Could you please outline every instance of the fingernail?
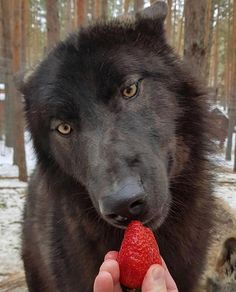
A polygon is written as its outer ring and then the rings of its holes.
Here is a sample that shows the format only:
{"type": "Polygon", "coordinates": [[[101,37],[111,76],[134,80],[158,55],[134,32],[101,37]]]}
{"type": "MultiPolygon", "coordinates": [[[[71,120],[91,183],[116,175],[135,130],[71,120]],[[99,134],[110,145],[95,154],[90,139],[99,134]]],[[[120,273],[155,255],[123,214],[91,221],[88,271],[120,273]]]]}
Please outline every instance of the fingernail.
{"type": "Polygon", "coordinates": [[[164,269],[161,267],[157,267],[153,269],[152,273],[152,277],[154,281],[158,281],[163,278],[164,278],[164,269]]]}

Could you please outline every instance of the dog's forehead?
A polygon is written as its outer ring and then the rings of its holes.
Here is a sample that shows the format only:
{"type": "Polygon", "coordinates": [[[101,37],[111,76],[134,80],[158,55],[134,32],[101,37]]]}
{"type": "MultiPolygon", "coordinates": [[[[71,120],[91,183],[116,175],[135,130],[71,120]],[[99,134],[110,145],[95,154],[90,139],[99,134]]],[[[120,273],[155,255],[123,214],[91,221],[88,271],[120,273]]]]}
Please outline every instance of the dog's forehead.
{"type": "Polygon", "coordinates": [[[53,57],[58,68],[53,72],[52,88],[52,93],[59,99],[66,96],[66,101],[70,100],[73,104],[77,104],[80,108],[84,103],[86,107],[90,101],[94,103],[95,101],[108,100],[114,96],[123,83],[135,81],[144,73],[153,71],[153,62],[150,61],[150,57],[157,59],[153,55],[153,51],[143,44],[141,38],[138,33],[133,30],[122,27],[118,27],[117,32],[115,26],[112,29],[107,31],[101,27],[99,32],[95,32],[84,31],[63,42],[61,47],[58,48],[53,57]]]}
{"type": "Polygon", "coordinates": [[[78,33],[77,37],[73,39],[72,45],[76,48],[78,59],[78,68],[93,69],[99,72],[106,70],[110,66],[119,70],[121,66],[122,72],[138,65],[145,54],[147,54],[148,48],[144,49],[143,43],[139,33],[132,27],[125,25],[113,23],[113,25],[105,26],[107,25],[96,26],[91,29],[85,29],[78,33]]]}
{"type": "Polygon", "coordinates": [[[58,76],[62,76],[62,84],[71,86],[71,80],[73,80],[74,87],[80,90],[86,90],[87,92],[102,89],[104,90],[109,87],[119,86],[132,76],[141,74],[144,69],[145,65],[143,61],[143,52],[137,49],[131,48],[124,44],[118,48],[114,47],[107,48],[106,46],[96,48],[95,46],[91,51],[89,46],[86,51],[78,49],[76,53],[76,59],[69,54],[67,54],[61,64],[58,76]]]}
{"type": "Polygon", "coordinates": [[[87,54],[82,51],[78,50],[78,59],[77,65],[78,72],[89,72],[94,74],[98,77],[102,77],[107,74],[110,76],[112,72],[115,72],[124,75],[130,74],[131,71],[136,71],[141,69],[143,65],[143,59],[145,52],[139,49],[123,43],[124,44],[114,45],[114,47],[107,48],[106,46],[96,48],[96,46],[90,51],[88,46],[87,54]]]}

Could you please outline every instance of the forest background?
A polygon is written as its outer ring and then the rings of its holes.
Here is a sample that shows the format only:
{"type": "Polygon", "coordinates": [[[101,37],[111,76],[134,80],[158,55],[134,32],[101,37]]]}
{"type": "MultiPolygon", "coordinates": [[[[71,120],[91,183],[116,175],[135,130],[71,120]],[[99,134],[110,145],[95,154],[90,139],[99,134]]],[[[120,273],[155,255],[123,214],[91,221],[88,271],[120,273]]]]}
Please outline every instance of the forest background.
{"type": "MultiPolygon", "coordinates": [[[[127,17],[155,2],[146,0],[16,0],[0,0],[0,141],[3,141],[5,146],[14,148],[14,154],[13,163],[19,166],[19,179],[27,182],[28,176],[26,167],[25,144],[25,124],[23,116],[23,98],[17,90],[17,82],[22,78],[23,74],[29,74],[40,61],[57,42],[64,39],[71,32],[100,19],[107,20],[116,17],[127,17]]],[[[226,136],[225,158],[230,161],[232,153],[236,151],[232,149],[236,123],[236,0],[168,0],[168,15],[166,21],[166,31],[168,42],[174,47],[176,52],[190,65],[196,76],[201,76],[202,81],[208,89],[213,118],[216,118],[214,140],[219,141],[221,150],[224,151],[224,144],[226,136]]],[[[236,155],[233,155],[235,162],[233,167],[236,172],[236,155]]]]}

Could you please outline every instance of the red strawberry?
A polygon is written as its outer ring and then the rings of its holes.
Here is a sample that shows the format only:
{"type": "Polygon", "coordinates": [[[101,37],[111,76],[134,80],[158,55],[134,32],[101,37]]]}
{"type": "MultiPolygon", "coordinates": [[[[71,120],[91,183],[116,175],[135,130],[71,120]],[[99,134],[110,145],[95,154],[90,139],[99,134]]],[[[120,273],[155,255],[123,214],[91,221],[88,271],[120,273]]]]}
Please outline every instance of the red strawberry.
{"type": "Polygon", "coordinates": [[[118,256],[117,260],[119,264],[120,270],[120,282],[125,286],[132,289],[141,287],[144,277],[147,271],[152,264],[161,264],[161,259],[158,246],[155,238],[152,232],[149,228],[143,226],[141,222],[137,221],[132,221],[128,226],[125,232],[124,236],[118,256]]]}

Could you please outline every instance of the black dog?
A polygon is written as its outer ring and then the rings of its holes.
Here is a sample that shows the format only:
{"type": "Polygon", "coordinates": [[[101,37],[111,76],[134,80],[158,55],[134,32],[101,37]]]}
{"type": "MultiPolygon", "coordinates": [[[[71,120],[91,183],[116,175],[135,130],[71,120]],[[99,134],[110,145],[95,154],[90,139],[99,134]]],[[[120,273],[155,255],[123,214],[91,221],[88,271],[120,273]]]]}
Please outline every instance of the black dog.
{"type": "Polygon", "coordinates": [[[44,292],[50,291],[91,292],[96,275],[107,251],[119,249],[125,227],[130,220],[137,219],[153,229],[157,235],[160,250],[180,291],[192,291],[203,269],[212,217],[211,177],[208,170],[206,124],[206,107],[204,94],[188,71],[166,43],[163,25],[167,6],[162,2],[157,2],[154,6],[137,15],[135,21],[126,23],[115,20],[109,23],[96,25],[82,29],[57,46],[39,66],[23,87],[22,91],[25,97],[25,109],[29,129],[32,135],[38,162],[36,170],[31,180],[25,211],[23,235],[23,257],[29,290],[44,292]]]}

